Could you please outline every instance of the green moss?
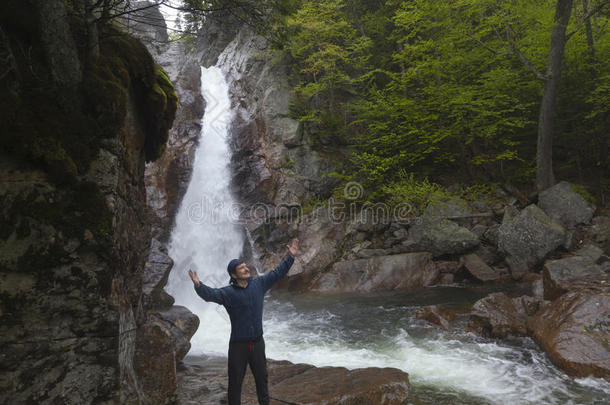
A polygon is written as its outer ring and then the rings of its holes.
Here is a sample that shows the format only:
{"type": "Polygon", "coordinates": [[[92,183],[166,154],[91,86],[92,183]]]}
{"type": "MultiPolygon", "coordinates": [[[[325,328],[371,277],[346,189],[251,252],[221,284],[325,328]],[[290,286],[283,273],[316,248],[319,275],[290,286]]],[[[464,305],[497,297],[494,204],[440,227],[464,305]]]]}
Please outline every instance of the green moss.
{"type": "Polygon", "coordinates": [[[174,88],[169,78],[165,72],[160,66],[155,65],[155,81],[150,89],[148,97],[148,110],[146,113],[145,122],[150,123],[149,128],[153,136],[147,138],[145,146],[146,158],[147,161],[152,161],[161,156],[165,148],[169,132],[174,120],[177,108],[177,102],[178,98],[174,88]]]}
{"type": "Polygon", "coordinates": [[[596,198],[589,192],[585,186],[577,184],[571,184],[574,191],[582,196],[585,200],[591,204],[595,205],[596,203],[596,198]]]}
{"type": "Polygon", "coordinates": [[[7,28],[17,68],[0,82],[0,147],[10,154],[31,162],[50,174],[52,181],[56,183],[73,182],[76,176],[86,173],[92,160],[97,156],[101,141],[105,138],[116,138],[125,121],[128,97],[135,96],[134,104],[139,107],[138,116],[146,128],[145,153],[147,161],[156,159],[161,154],[174,118],[177,105],[177,97],[169,79],[163,70],[157,66],[146,48],[140,41],[110,26],[100,31],[100,58],[93,64],[86,64],[84,46],[87,33],[83,23],[76,18],[70,23],[76,44],[81,44],[79,53],[83,67],[83,81],[76,88],[58,88],[50,76],[47,59],[40,43],[36,24],[32,25],[25,5],[16,2],[16,8],[11,11],[15,23],[7,28]],[[15,52],[26,48],[29,52],[15,52]]]}

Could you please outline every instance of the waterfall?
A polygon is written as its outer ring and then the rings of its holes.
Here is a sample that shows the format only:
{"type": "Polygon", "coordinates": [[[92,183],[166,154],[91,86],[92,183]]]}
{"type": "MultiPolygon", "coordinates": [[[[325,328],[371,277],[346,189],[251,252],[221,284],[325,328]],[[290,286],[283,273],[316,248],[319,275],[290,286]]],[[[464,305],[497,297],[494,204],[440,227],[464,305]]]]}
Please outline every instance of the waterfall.
{"type": "Polygon", "coordinates": [[[238,206],[230,191],[230,175],[229,164],[231,155],[227,139],[232,116],[227,83],[219,67],[201,68],[201,89],[206,102],[199,143],[195,155],[191,180],[176,217],[176,224],[171,236],[168,251],[169,255],[175,262],[165,290],[175,298],[176,304],[186,306],[200,318],[200,326],[191,340],[191,355],[204,351],[226,355],[230,333],[229,319],[224,307],[203,301],[196,293],[191,280],[187,273],[189,268],[196,271],[201,281],[210,287],[221,287],[228,284],[229,278],[226,269],[230,259],[241,257],[244,240],[242,228],[237,221],[238,206]]]}

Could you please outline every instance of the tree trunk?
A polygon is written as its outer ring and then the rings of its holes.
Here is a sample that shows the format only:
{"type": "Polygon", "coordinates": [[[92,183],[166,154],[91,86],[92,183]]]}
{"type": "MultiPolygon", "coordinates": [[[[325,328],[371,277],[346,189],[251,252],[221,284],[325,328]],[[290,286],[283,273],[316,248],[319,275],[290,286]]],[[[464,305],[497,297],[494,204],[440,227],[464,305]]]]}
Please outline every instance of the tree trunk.
{"type": "MultiPolygon", "coordinates": [[[[595,54],[594,41],[591,21],[593,17],[591,17],[586,19],[585,24],[586,35],[589,54],[589,58],[590,70],[592,78],[595,79],[597,74],[595,63],[595,54]]],[[[583,0],[583,15],[586,17],[589,13],[588,0],[583,0]]]]}
{"type": "Polygon", "coordinates": [[[566,30],[572,11],[572,0],[557,0],[555,17],[551,36],[547,74],[540,110],[538,130],[536,184],[538,191],[542,191],[550,187],[554,184],[554,178],[552,162],[552,148],[553,128],[556,111],[556,107],[561,76],[561,71],[566,41],[566,30]]]}

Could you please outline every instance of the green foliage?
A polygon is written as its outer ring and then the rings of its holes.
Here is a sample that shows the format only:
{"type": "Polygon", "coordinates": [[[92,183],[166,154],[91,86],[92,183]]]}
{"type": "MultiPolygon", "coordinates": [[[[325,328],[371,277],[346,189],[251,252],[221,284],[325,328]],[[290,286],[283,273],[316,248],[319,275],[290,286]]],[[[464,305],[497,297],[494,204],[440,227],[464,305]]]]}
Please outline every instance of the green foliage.
{"type": "MultiPolygon", "coordinates": [[[[286,22],[288,40],[285,47],[293,59],[294,86],[291,108],[292,115],[304,123],[305,133],[314,145],[349,146],[351,157],[342,169],[348,180],[356,180],[365,185],[368,200],[384,198],[383,185],[400,183],[397,173],[402,169],[420,176],[439,179],[454,175],[471,181],[529,183],[533,180],[538,116],[543,84],[522,61],[527,61],[540,72],[545,73],[556,0],[498,2],[491,0],[462,0],[450,2],[441,0],[389,0],[378,2],[363,0],[304,0],[286,22]]],[[[592,19],[595,59],[590,58],[584,29],[579,20],[583,13],[575,13],[567,32],[580,28],[569,41],[566,50],[557,124],[560,131],[555,141],[556,161],[568,177],[576,168],[589,167],[603,173],[607,168],[610,66],[610,38],[607,13],[598,14],[592,19]]]]}
{"type": "Polygon", "coordinates": [[[497,192],[499,185],[496,183],[477,183],[465,187],[460,190],[459,195],[460,198],[470,201],[479,201],[492,202],[499,201],[500,199],[497,192]]]}
{"type": "Polygon", "coordinates": [[[307,215],[309,214],[317,208],[326,205],[327,202],[328,201],[317,197],[310,197],[303,205],[302,209],[302,213],[303,215],[307,215]]]}
{"type": "Polygon", "coordinates": [[[597,200],[589,191],[585,186],[578,184],[572,184],[572,188],[575,192],[579,194],[587,201],[591,204],[597,204],[597,200]]]}
{"type": "Polygon", "coordinates": [[[412,215],[421,215],[428,205],[443,201],[450,199],[453,195],[437,183],[430,182],[426,177],[422,180],[417,180],[414,174],[401,170],[397,181],[381,187],[382,192],[385,194],[385,200],[392,208],[397,205],[406,203],[410,205],[412,215]]]}

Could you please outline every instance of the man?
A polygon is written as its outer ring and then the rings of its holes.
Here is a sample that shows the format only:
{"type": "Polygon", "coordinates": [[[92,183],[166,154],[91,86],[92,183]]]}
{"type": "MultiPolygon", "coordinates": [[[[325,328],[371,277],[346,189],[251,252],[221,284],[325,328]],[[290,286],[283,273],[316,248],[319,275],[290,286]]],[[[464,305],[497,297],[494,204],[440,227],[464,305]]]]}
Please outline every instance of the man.
{"type": "Polygon", "coordinates": [[[227,270],[231,278],[230,285],[222,288],[211,288],[200,282],[196,272],[189,269],[188,273],[194,284],[197,294],[206,301],[213,302],[223,305],[229,314],[231,323],[231,334],[228,355],[228,405],[240,404],[242,384],[248,363],[254,376],[259,404],[269,404],[265,347],[262,324],[263,299],[266,292],[276,283],[287,274],[294,261],[299,249],[297,237],[287,246],[288,254],[274,270],[260,277],[252,278],[246,264],[241,259],[234,259],[230,261],[227,270]]]}

